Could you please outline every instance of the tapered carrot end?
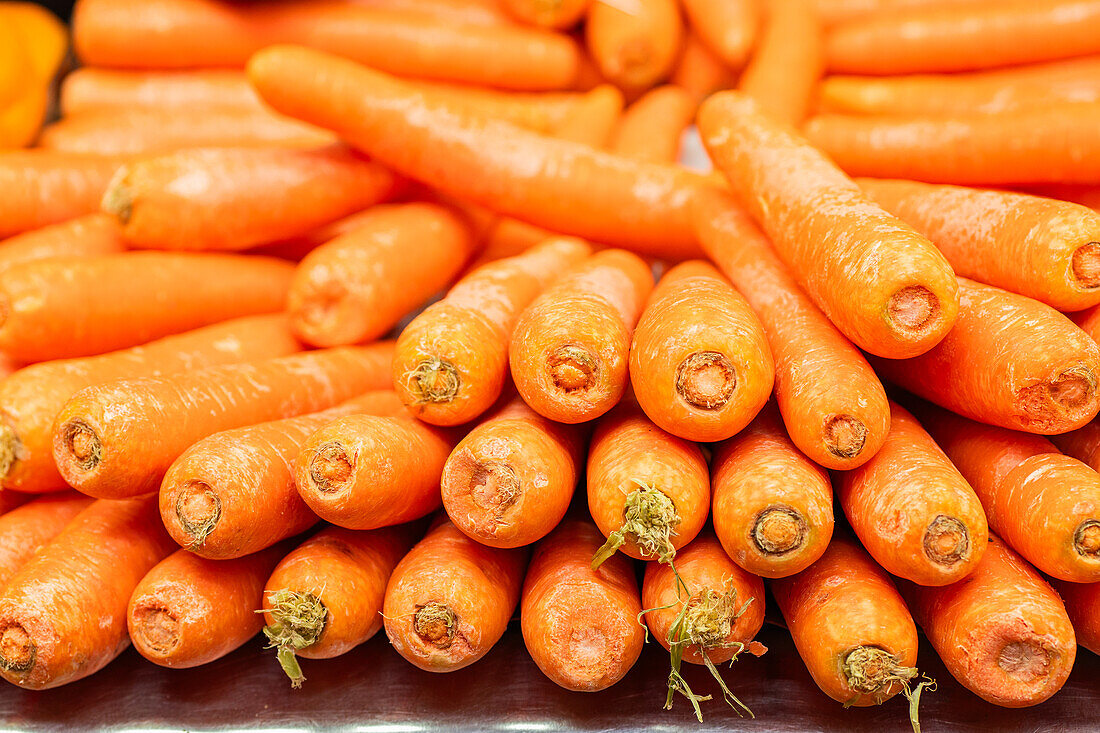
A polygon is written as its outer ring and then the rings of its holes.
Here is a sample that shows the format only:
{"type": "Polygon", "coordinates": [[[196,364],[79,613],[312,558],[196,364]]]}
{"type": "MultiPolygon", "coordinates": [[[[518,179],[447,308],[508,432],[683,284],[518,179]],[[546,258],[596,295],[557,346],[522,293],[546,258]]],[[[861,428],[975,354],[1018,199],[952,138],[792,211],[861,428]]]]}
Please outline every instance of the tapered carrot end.
{"type": "Polygon", "coordinates": [[[823,431],[826,448],[830,453],[838,458],[850,459],[859,455],[865,447],[868,431],[865,425],[855,417],[848,415],[837,415],[828,420],[823,431]]]}
{"type": "Polygon", "coordinates": [[[127,224],[132,217],[133,209],[133,194],[132,190],[125,180],[129,173],[128,166],[121,166],[108,186],[101,201],[101,209],[106,213],[115,216],[122,225],[127,224]]]}
{"type": "Polygon", "coordinates": [[[971,545],[968,531],[966,525],[956,518],[943,515],[938,515],[926,528],[923,539],[923,545],[926,556],[936,564],[949,567],[966,560],[970,557],[971,545]]]}
{"type": "Polygon", "coordinates": [[[760,551],[767,555],[782,555],[798,549],[805,544],[808,531],[807,523],[802,515],[790,507],[770,507],[759,513],[754,524],[752,535],[755,543],[760,551]]]}
{"type": "Polygon", "coordinates": [[[216,527],[221,517],[222,506],[220,498],[210,485],[200,481],[194,481],[187,484],[179,493],[175,509],[177,517],[184,531],[191,539],[191,547],[198,547],[204,544],[206,540],[216,527]]]}
{"type": "Polygon", "coordinates": [[[1075,548],[1080,555],[1095,557],[1100,557],[1100,521],[1091,519],[1082,523],[1075,532],[1074,539],[1075,548]]]}
{"type": "Polygon", "coordinates": [[[26,672],[33,668],[37,657],[37,648],[33,639],[23,626],[18,624],[14,624],[5,628],[0,634],[0,669],[9,672],[21,673],[26,672]]]}
{"type": "Polygon", "coordinates": [[[733,396],[737,383],[736,372],[732,363],[724,354],[710,351],[692,353],[678,366],[676,376],[676,391],[685,402],[699,409],[708,411],[721,409],[733,396]]]}
{"type": "Polygon", "coordinates": [[[153,601],[148,604],[141,605],[134,610],[130,620],[130,632],[144,652],[150,652],[162,657],[169,655],[180,644],[180,623],[173,612],[163,604],[153,601]]]}
{"type": "Polygon", "coordinates": [[[1081,287],[1090,289],[1100,287],[1100,242],[1090,242],[1075,250],[1072,256],[1072,272],[1075,279],[1081,287]]]}

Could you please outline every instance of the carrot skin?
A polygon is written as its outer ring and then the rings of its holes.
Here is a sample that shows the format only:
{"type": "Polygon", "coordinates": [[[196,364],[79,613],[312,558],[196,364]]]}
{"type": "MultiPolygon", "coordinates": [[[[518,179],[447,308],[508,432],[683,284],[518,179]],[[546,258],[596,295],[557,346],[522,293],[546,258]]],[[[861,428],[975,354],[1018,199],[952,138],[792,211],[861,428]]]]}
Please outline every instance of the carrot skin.
{"type": "Polygon", "coordinates": [[[680,57],[670,79],[671,83],[684,89],[699,103],[715,92],[733,86],[733,72],[723,61],[700,41],[695,33],[687,33],[680,57]]]}
{"type": "Polygon", "coordinates": [[[615,153],[647,162],[673,164],[678,161],[683,133],[692,123],[696,109],[696,103],[689,92],[677,86],[665,85],[651,90],[637,100],[625,111],[615,131],[609,148],[615,153]]]}
{"type": "Polygon", "coordinates": [[[747,59],[755,41],[760,21],[760,0],[684,0],[683,5],[693,30],[702,42],[727,65],[734,69],[740,69],[747,59]]]}
{"type": "Polygon", "coordinates": [[[61,82],[59,94],[59,104],[62,115],[69,115],[92,109],[112,108],[117,109],[152,107],[179,109],[196,106],[209,107],[260,108],[260,102],[241,71],[216,69],[190,70],[171,72],[136,72],[87,67],[80,67],[67,74],[61,82]]]}
{"type": "Polygon", "coordinates": [[[110,180],[124,160],[121,156],[103,155],[79,155],[37,149],[24,151],[0,151],[0,189],[5,193],[0,199],[0,237],[7,237],[97,212],[101,198],[110,180]]]}
{"type": "Polygon", "coordinates": [[[511,16],[528,25],[563,30],[573,27],[584,17],[589,8],[590,0],[502,0],[503,7],[511,16]]]}
{"type": "Polygon", "coordinates": [[[824,34],[811,6],[811,0],[787,0],[770,4],[770,14],[753,55],[741,76],[739,87],[741,91],[755,99],[767,113],[789,124],[797,126],[804,120],[812,100],[814,88],[824,70],[824,34]]]}
{"type": "Polygon", "coordinates": [[[75,516],[93,502],[92,498],[70,492],[65,492],[37,499],[0,515],[0,590],[4,589],[16,572],[43,546],[56,537],[75,516]]]}
{"type": "Polygon", "coordinates": [[[1091,651],[1095,654],[1100,654],[1100,583],[1081,584],[1055,580],[1051,582],[1063,600],[1076,635],[1077,644],[1091,651]]]}
{"type": "Polygon", "coordinates": [[[92,213],[60,223],[49,225],[10,237],[0,242],[0,273],[19,263],[56,257],[95,256],[121,253],[127,248],[121,239],[118,225],[108,216],[101,213],[92,213]]]}

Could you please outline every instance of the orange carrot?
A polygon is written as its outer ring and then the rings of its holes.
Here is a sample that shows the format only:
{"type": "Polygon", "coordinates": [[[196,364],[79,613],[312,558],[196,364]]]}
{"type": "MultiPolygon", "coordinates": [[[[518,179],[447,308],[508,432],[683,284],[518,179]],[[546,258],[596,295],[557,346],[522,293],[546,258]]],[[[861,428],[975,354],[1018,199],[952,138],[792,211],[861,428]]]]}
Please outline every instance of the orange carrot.
{"type": "Polygon", "coordinates": [[[92,499],[73,492],[64,493],[40,498],[6,512],[0,516],[0,592],[4,589],[15,574],[38,550],[56,537],[75,516],[92,503],[92,499]]]}
{"type": "Polygon", "coordinates": [[[766,402],[773,387],[774,370],[772,356],[759,322],[741,295],[710,265],[698,260],[678,265],[663,276],[651,296],[635,330],[630,353],[630,381],[642,409],[660,428],[685,439],[709,442],[729,438],[748,424],[766,402]]]}
{"type": "Polygon", "coordinates": [[[566,30],[577,25],[589,9],[590,0],[502,0],[501,3],[507,12],[523,23],[540,27],[566,30]]]}
{"type": "Polygon", "coordinates": [[[965,687],[986,701],[1005,707],[1017,708],[1035,705],[1049,698],[1063,686],[1072,668],[1076,653],[1075,634],[1062,601],[1038,573],[998,538],[991,534],[989,546],[976,570],[965,581],[942,587],[922,587],[903,582],[901,590],[920,625],[950,673],[965,687]]]}
{"type": "Polygon", "coordinates": [[[1050,307],[1028,298],[959,278],[960,309],[957,324],[937,346],[924,355],[908,360],[872,359],[877,371],[886,379],[926,399],[972,420],[1032,433],[1057,434],[1079,428],[1091,420],[1100,409],[1100,350],[1087,334],[1050,307]]]}
{"type": "Polygon", "coordinates": [[[374,217],[373,206],[361,211],[312,230],[298,236],[284,239],[249,250],[249,254],[256,254],[264,256],[271,256],[298,263],[308,254],[323,244],[357,229],[374,217]]]}
{"type": "Polygon", "coordinates": [[[120,498],[155,491],[171,464],[195,441],[224,430],[307,413],[333,406],[367,390],[388,387],[387,366],[392,353],[392,342],[382,342],[368,347],[332,349],[163,376],[123,380],[86,388],[77,393],[56,416],[54,435],[54,458],[65,481],[84,493],[102,498],[120,498]]]}
{"type": "Polygon", "coordinates": [[[485,547],[468,538],[449,522],[440,522],[399,562],[388,583],[382,615],[387,635],[395,650],[416,667],[433,672],[450,672],[472,664],[486,654],[503,634],[519,600],[527,553],[519,549],[501,549],[485,547]]]}
{"type": "Polygon", "coordinates": [[[444,507],[454,525],[472,539],[488,546],[506,548],[528,545],[544,537],[562,520],[571,502],[578,477],[587,430],[577,426],[560,425],[536,414],[518,397],[483,421],[460,441],[447,459],[440,481],[444,507]]]}
{"type": "Polygon", "coordinates": [[[826,549],[833,534],[833,493],[827,472],[808,459],[791,442],[773,406],[764,409],[745,431],[716,447],[711,469],[713,525],[715,531],[729,557],[746,571],[768,578],[785,577],[800,572],[818,559],[826,549]]]}
{"type": "Polygon", "coordinates": [[[29,147],[37,140],[49,110],[50,98],[49,87],[38,83],[32,83],[29,87],[25,88],[19,97],[5,108],[0,109],[0,149],[8,149],[29,147]]]}
{"type": "Polygon", "coordinates": [[[621,250],[605,250],[590,257],[548,289],[527,308],[517,322],[509,350],[512,378],[521,396],[538,413],[557,422],[576,423],[589,421],[605,413],[619,402],[628,384],[628,358],[632,333],[653,285],[652,271],[640,258],[621,250]]]}
{"type": "Polygon", "coordinates": [[[288,554],[271,573],[263,592],[265,633],[293,687],[299,687],[304,680],[297,658],[322,659],[339,656],[371,638],[383,627],[382,610],[387,584],[394,568],[419,535],[416,526],[407,525],[366,532],[330,527],[322,530],[288,554]]]}
{"type": "Polygon", "coordinates": [[[545,241],[560,236],[548,230],[508,217],[498,217],[494,217],[482,236],[480,254],[467,267],[465,272],[470,273],[490,262],[518,255],[545,241]]]}
{"type": "Polygon", "coordinates": [[[850,21],[893,16],[900,12],[907,12],[922,8],[962,6],[969,4],[988,4],[990,0],[815,0],[814,5],[825,26],[833,26],[850,21]]]}
{"type": "Polygon", "coordinates": [[[171,250],[240,250],[300,235],[380,202],[394,192],[398,182],[389,171],[341,145],[309,150],[224,148],[187,150],[122,166],[104,195],[103,209],[117,218],[124,240],[132,247],[171,250]]]}
{"type": "Polygon", "coordinates": [[[760,13],[759,0],[683,0],[683,6],[694,32],[704,44],[726,64],[735,69],[741,68],[747,59],[756,39],[760,13]]]}
{"type": "Polygon", "coordinates": [[[137,72],[84,67],[76,69],[64,77],[60,85],[59,103],[62,114],[66,116],[97,109],[113,109],[154,108],[180,110],[191,108],[217,108],[221,107],[259,109],[261,104],[244,75],[239,70],[203,69],[164,72],[156,71],[137,72]]]}
{"type": "Polygon", "coordinates": [[[671,83],[688,91],[696,101],[700,102],[713,93],[733,86],[733,75],[731,70],[699,40],[694,32],[686,34],[682,52],[670,79],[671,83]]]}
{"type": "Polygon", "coordinates": [[[1100,186],[1078,185],[1069,184],[1061,185],[1054,184],[1040,187],[1031,187],[1032,191],[1039,195],[1079,204],[1090,208],[1096,211],[1100,211],[1100,186]]]}
{"type": "Polygon", "coordinates": [[[1083,584],[1054,581],[1053,585],[1063,600],[1067,614],[1071,621],[1075,632],[1077,644],[1091,651],[1095,654],[1100,654],[1100,583],[1083,584]]]}
{"type": "Polygon", "coordinates": [[[846,336],[866,351],[892,358],[914,356],[930,349],[952,327],[957,311],[957,284],[948,263],[932,244],[910,227],[876,207],[860,191],[858,186],[788,127],[769,119],[752,99],[735,92],[722,92],[710,98],[699,111],[698,125],[708,152],[728,177],[736,194],[769,236],[779,254],[808,295],[846,336]]]}
{"type": "Polygon", "coordinates": [[[118,156],[83,154],[69,154],[36,149],[27,151],[0,151],[0,191],[4,192],[0,199],[0,237],[6,237],[96,212],[108,183],[123,160],[118,156]]]}
{"type": "Polygon", "coordinates": [[[705,180],[679,167],[637,163],[572,142],[556,140],[469,113],[399,80],[323,53],[298,48],[274,47],[257,54],[249,64],[249,76],[264,100],[282,112],[336,131],[344,139],[399,172],[425,182],[446,193],[546,228],[656,255],[668,254],[680,260],[697,252],[688,217],[691,195],[705,180]]]}
{"type": "Polygon", "coordinates": [[[812,8],[812,0],[783,0],[771,3],[770,14],[756,49],[739,82],[740,91],[755,99],[761,108],[776,119],[797,126],[803,121],[809,108],[814,88],[824,69],[823,32],[812,8]]]}
{"type": "Polygon", "coordinates": [[[138,584],[130,598],[126,617],[130,638],[136,650],[149,661],[164,667],[179,668],[195,667],[218,659],[239,647],[256,635],[263,625],[255,610],[261,601],[265,581],[288,548],[277,546],[236,560],[214,561],[199,557],[184,549],[178,550],[151,569],[138,584]]]}
{"type": "Polygon", "coordinates": [[[280,310],[294,269],[287,263],[265,258],[217,255],[148,252],[90,257],[71,257],[40,260],[13,266],[0,276],[0,350],[25,362],[99,354],[234,317],[280,310]]]}
{"type": "Polygon", "coordinates": [[[672,164],[678,161],[682,134],[693,120],[696,104],[689,92],[677,86],[667,85],[649,91],[629,107],[616,128],[610,149],[617,154],[647,162],[672,164]]]}
{"type": "Polygon", "coordinates": [[[590,569],[590,560],[604,538],[590,522],[567,519],[537,546],[526,574],[521,600],[521,627],[526,648],[540,670],[559,686],[571,691],[594,692],[608,688],[623,678],[640,656],[646,634],[636,620],[642,612],[638,588],[630,562],[624,557],[612,557],[597,570],[590,569]]]}
{"type": "Polygon", "coordinates": [[[296,488],[294,472],[296,458],[309,437],[320,428],[345,415],[358,414],[394,416],[405,412],[395,393],[389,390],[372,392],[320,412],[218,432],[195,443],[173,462],[162,481],[159,495],[161,518],[172,539],[197,555],[214,560],[235,558],[259,551],[287,537],[298,534],[319,522],[318,517],[304,504],[296,488]]]}
{"type": "Polygon", "coordinates": [[[679,9],[675,0],[633,0],[628,10],[601,0],[592,0],[588,13],[585,31],[588,49],[604,77],[625,90],[644,90],[664,80],[670,75],[677,58],[682,40],[683,30],[679,9]]]}
{"type": "Polygon", "coordinates": [[[470,421],[488,409],[501,393],[508,371],[508,348],[519,313],[554,279],[579,262],[589,253],[589,247],[578,240],[558,239],[549,241],[517,256],[486,265],[460,280],[442,300],[430,306],[413,320],[400,334],[393,366],[393,379],[396,390],[416,417],[436,425],[457,425],[470,421]]]}
{"type": "Polygon", "coordinates": [[[122,253],[126,247],[121,239],[118,225],[110,216],[100,213],[94,213],[78,217],[62,223],[52,224],[16,235],[0,241],[0,275],[19,263],[56,257],[91,256],[122,253]]]}
{"type": "Polygon", "coordinates": [[[153,496],[123,501],[96,501],[76,516],[55,539],[36,553],[11,579],[0,596],[0,676],[18,686],[34,690],[56,687],[93,674],[114,659],[127,646],[126,609],[131,593],[147,571],[172,551],[173,544],[157,520],[153,496]]]}
{"type": "Polygon", "coordinates": [[[801,451],[824,467],[842,470],[857,467],[874,455],[885,440],[889,427],[889,408],[883,386],[862,354],[838,330],[799,287],[771,247],[771,243],[727,195],[716,192],[704,192],[696,199],[696,223],[701,243],[713,261],[723,270],[759,317],[775,361],[775,397],[789,435],[801,451]]]}
{"type": "Polygon", "coordinates": [[[549,131],[552,136],[562,140],[580,143],[599,149],[605,148],[621,118],[624,104],[623,94],[615,87],[609,84],[600,84],[585,94],[575,105],[563,121],[549,131]]]}
{"type": "Polygon", "coordinates": [[[17,34],[21,36],[27,49],[29,63],[36,80],[44,86],[52,81],[68,52],[68,30],[53,12],[48,8],[34,2],[6,0],[0,8],[0,20],[14,28],[17,34]]]}
{"type": "Polygon", "coordinates": [[[155,341],[143,346],[97,356],[35,364],[24,368],[0,382],[0,488],[39,493],[61,489],[65,485],[53,461],[52,446],[53,423],[57,414],[74,394],[86,387],[127,378],[163,375],[218,365],[282,356],[298,351],[300,346],[291,336],[282,314],[241,318],[155,341]]]}
{"type": "MultiPolygon", "coordinates": [[[[507,121],[518,126],[546,134],[551,134],[563,124],[590,95],[573,92],[508,92],[482,87],[418,80],[406,80],[410,86],[419,88],[436,99],[444,100],[473,114],[507,121]]],[[[606,95],[606,91],[600,91],[597,97],[606,95]]]]}

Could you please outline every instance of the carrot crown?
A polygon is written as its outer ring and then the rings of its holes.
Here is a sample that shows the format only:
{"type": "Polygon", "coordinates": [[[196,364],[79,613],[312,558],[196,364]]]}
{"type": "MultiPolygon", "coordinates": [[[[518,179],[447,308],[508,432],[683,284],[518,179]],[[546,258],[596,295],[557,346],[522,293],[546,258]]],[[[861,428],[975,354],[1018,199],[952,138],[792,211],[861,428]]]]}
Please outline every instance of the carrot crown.
{"type": "MultiPolygon", "coordinates": [[[[919,699],[924,688],[935,692],[936,682],[927,676],[913,688],[910,683],[919,675],[917,668],[902,666],[897,656],[877,647],[857,646],[844,658],[842,669],[849,687],[858,693],[875,695],[876,704],[883,702],[889,695],[891,689],[896,684],[901,685],[903,693],[910,703],[909,717],[914,733],[920,733],[919,714],[919,699]]],[[[849,706],[855,702],[854,698],[844,705],[849,706]]]]}
{"type": "Polygon", "coordinates": [[[671,540],[681,519],[672,500],[660,490],[635,479],[638,488],[627,494],[624,505],[622,526],[610,534],[606,542],[594,555],[591,566],[596,569],[609,558],[629,539],[634,541],[643,555],[656,558],[658,562],[670,564],[676,552],[671,540]]]}
{"type": "Polygon", "coordinates": [[[416,394],[420,403],[439,403],[450,402],[457,394],[461,385],[460,375],[454,365],[435,356],[432,356],[421,361],[406,376],[406,380],[416,394]]]}
{"type": "Polygon", "coordinates": [[[270,595],[272,608],[256,611],[270,614],[273,620],[272,624],[264,627],[263,632],[269,641],[267,648],[276,648],[278,661],[285,672],[291,680],[292,687],[299,688],[305,679],[296,657],[296,651],[316,643],[324,631],[328,611],[317,595],[281,588],[270,595]]]}

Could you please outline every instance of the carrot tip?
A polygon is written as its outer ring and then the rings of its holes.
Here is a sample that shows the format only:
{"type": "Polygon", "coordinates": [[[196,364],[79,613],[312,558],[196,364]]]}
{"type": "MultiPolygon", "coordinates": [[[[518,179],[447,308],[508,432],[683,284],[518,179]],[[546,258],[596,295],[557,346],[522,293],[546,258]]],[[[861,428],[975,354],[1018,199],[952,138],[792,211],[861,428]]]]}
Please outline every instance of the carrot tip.
{"type": "Polygon", "coordinates": [[[1090,519],[1082,523],[1077,529],[1074,536],[1074,544],[1078,553],[1085,556],[1100,557],[1100,521],[1094,519],[1090,519]]]}
{"type": "Polygon", "coordinates": [[[416,367],[406,375],[406,382],[411,386],[418,396],[418,401],[422,403],[439,403],[450,402],[457,394],[461,386],[461,382],[457,369],[453,364],[433,356],[418,363],[416,367]]]}
{"type": "Polygon", "coordinates": [[[671,539],[681,519],[672,500],[658,489],[637,481],[638,488],[628,494],[624,502],[623,521],[620,528],[610,533],[606,542],[594,555],[591,566],[595,570],[611,556],[629,539],[635,543],[643,556],[657,558],[658,562],[670,563],[676,551],[671,539]]]}
{"type": "Polygon", "coordinates": [[[900,665],[898,657],[880,648],[867,646],[858,646],[845,657],[842,668],[849,687],[856,693],[878,695],[877,702],[882,702],[895,692],[894,685],[900,685],[904,688],[907,683],[918,675],[917,669],[900,665]]]}
{"type": "Polygon", "coordinates": [[[923,539],[923,545],[925,553],[929,559],[938,564],[948,566],[953,565],[969,557],[970,551],[969,533],[966,526],[956,518],[943,515],[937,515],[928,526],[925,531],[923,539]]]}
{"type": "Polygon", "coordinates": [[[187,484],[180,493],[177,499],[175,508],[176,514],[184,531],[192,540],[190,547],[200,547],[214,530],[220,520],[222,508],[220,498],[207,483],[194,481],[187,484]]]}
{"type": "Polygon", "coordinates": [[[139,637],[146,650],[151,651],[163,656],[170,654],[180,643],[180,626],[179,621],[167,607],[159,603],[154,606],[143,606],[135,611],[131,632],[139,637]]]}
{"type": "Polygon", "coordinates": [[[327,493],[339,492],[348,488],[354,479],[354,466],[345,448],[337,442],[330,442],[318,447],[309,464],[309,472],[310,478],[320,491],[327,493]]]}
{"type": "Polygon", "coordinates": [[[865,425],[858,419],[849,415],[837,415],[829,419],[824,428],[824,438],[827,450],[834,456],[844,459],[853,458],[861,453],[865,445],[868,431],[865,425]]]}
{"type": "Polygon", "coordinates": [[[1076,249],[1072,256],[1072,272],[1079,285],[1089,289],[1100,287],[1100,242],[1090,242],[1076,249]]]}
{"type": "Polygon", "coordinates": [[[905,332],[918,333],[928,329],[939,316],[940,308],[939,300],[932,291],[921,285],[905,286],[892,295],[888,304],[888,316],[891,323],[900,326],[905,332]]]}
{"type": "Polygon", "coordinates": [[[726,356],[714,351],[695,352],[683,360],[677,369],[676,378],[676,391],[685,402],[702,410],[716,410],[721,408],[730,400],[736,387],[737,381],[734,366],[726,356]]]}
{"type": "Polygon", "coordinates": [[[104,212],[115,216],[123,226],[128,223],[132,217],[133,191],[123,182],[129,172],[127,166],[122,166],[116,173],[105,192],[101,202],[101,208],[104,212]]]}
{"type": "Polygon", "coordinates": [[[456,631],[457,621],[457,616],[450,608],[443,604],[436,602],[432,602],[419,607],[414,614],[414,628],[418,636],[426,642],[440,649],[446,649],[451,645],[456,631]]]}
{"type": "Polygon", "coordinates": [[[277,648],[277,658],[281,666],[290,679],[293,688],[299,688],[305,679],[294,652],[316,643],[323,633],[328,617],[328,610],[321,600],[313,593],[304,593],[283,588],[270,593],[271,608],[257,611],[271,615],[273,623],[264,627],[263,632],[269,641],[268,648],[277,648]]]}
{"type": "Polygon", "coordinates": [[[0,635],[0,669],[9,672],[25,672],[31,669],[35,664],[37,655],[37,648],[33,639],[22,625],[14,624],[5,628],[0,635]]]}
{"type": "Polygon", "coordinates": [[[99,463],[102,457],[102,442],[92,427],[81,421],[72,421],[63,426],[62,432],[65,448],[72,457],[79,468],[86,471],[94,469],[99,463]]]}
{"type": "Polygon", "coordinates": [[[597,377],[597,360],[587,349],[570,345],[558,347],[550,356],[547,361],[552,381],[558,390],[567,394],[588,390],[595,386],[597,377]]]}
{"type": "Polygon", "coordinates": [[[802,515],[788,506],[774,506],[761,511],[757,516],[753,529],[753,539],[758,548],[766,555],[782,555],[798,549],[806,543],[807,525],[802,515]]]}

